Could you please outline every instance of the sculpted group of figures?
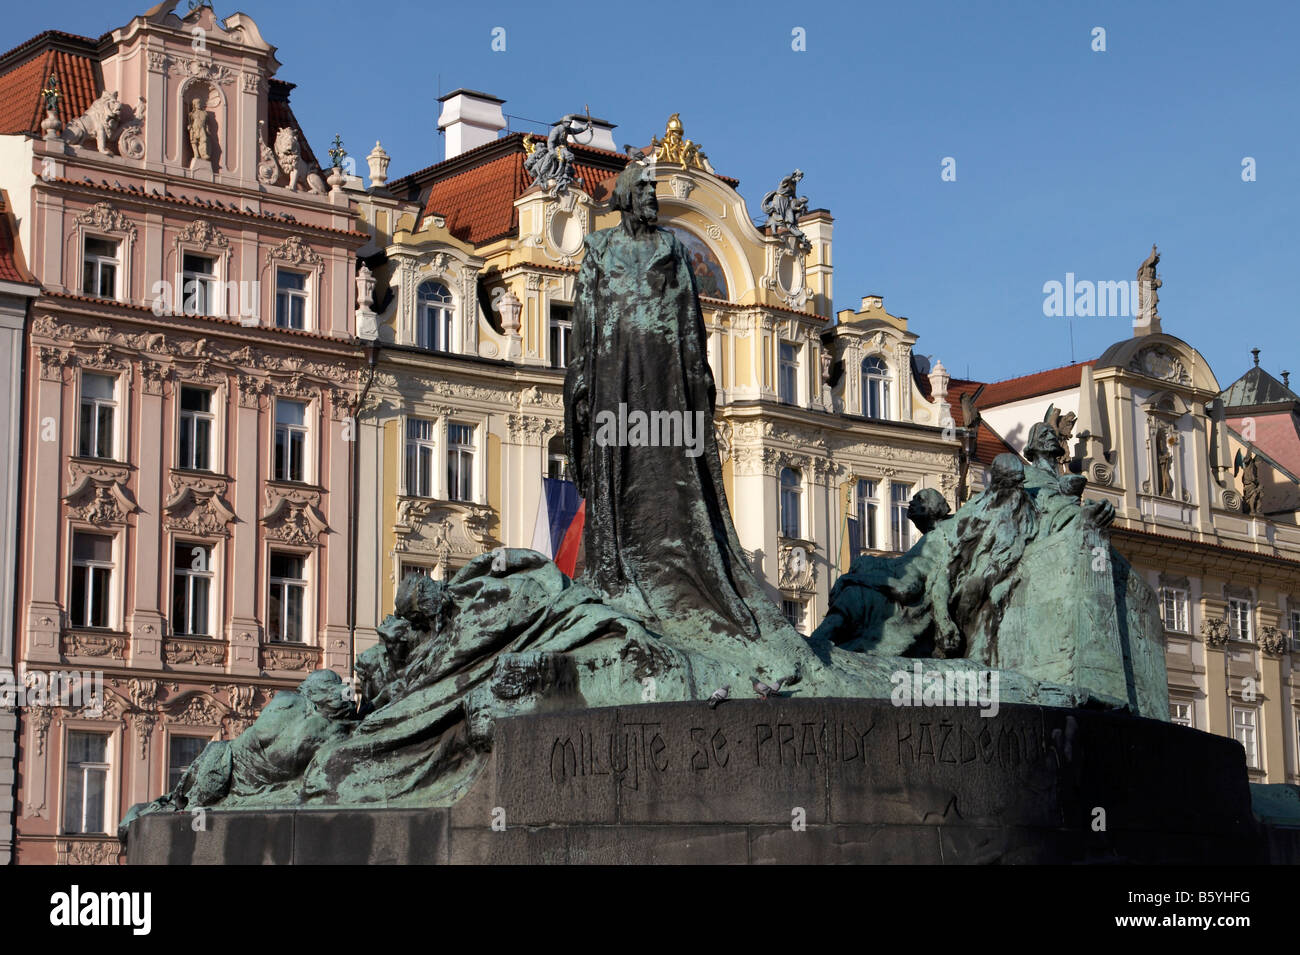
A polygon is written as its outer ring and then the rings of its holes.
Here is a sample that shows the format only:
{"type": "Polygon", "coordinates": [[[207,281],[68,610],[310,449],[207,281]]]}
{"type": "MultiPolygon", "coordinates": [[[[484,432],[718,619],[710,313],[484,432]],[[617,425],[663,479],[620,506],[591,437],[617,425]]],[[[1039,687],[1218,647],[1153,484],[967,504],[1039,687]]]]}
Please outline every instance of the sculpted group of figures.
{"type": "Polygon", "coordinates": [[[412,576],[400,583],[394,612],[380,627],[381,642],[357,658],[358,691],[328,670],[311,674],[296,691],[279,693],[245,734],[209,745],[169,795],[131,810],[121,831],[140,813],[199,808],[446,806],[462,796],[486,761],[496,720],[535,709],[541,700],[572,707],[639,704],[645,677],[653,677],[659,702],[747,694],[753,679],[810,697],[889,698],[894,674],[922,658],[927,670],[998,670],[1002,700],[1068,706],[1095,702],[1167,719],[1163,654],[1154,595],[1108,545],[1109,504],[1082,501],[1083,477],[1060,473],[1061,436],[1046,422],[1031,432],[1027,467],[1012,454],[997,458],[990,488],[952,514],[938,492],[923,492],[912,504],[922,539],[898,558],[863,557],[835,584],[830,612],[810,639],[787,623],[748,564],[730,517],[712,424],[715,395],[698,295],[687,252],[672,232],[657,227],[656,187],[646,167],[633,162],[617,181],[610,205],[623,213],[620,226],[590,234],[577,283],[572,351],[564,392],[570,471],[586,501],[586,572],[572,581],[536,551],[508,549],[476,558],[445,583],[412,576]],[[594,437],[592,424],[621,406],[705,415],[705,451],[692,457],[675,447],[614,444],[594,437]]]}

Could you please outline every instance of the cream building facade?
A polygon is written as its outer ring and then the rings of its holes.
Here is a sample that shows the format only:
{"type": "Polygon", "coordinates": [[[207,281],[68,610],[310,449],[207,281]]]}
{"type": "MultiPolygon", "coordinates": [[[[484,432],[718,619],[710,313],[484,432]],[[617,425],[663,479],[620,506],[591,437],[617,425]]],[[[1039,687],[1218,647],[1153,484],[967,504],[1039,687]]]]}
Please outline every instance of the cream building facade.
{"type": "MultiPolygon", "coordinates": [[[[364,621],[379,622],[400,578],[410,571],[447,577],[473,555],[498,546],[531,547],[544,475],[560,476],[564,470],[562,388],[574,286],[586,234],[618,223],[608,207],[609,190],[628,157],[614,151],[610,125],[596,119],[590,136],[568,140],[578,181],[566,191],[530,183],[524,162],[536,146],[526,134],[505,134],[500,99],[461,89],[442,99],[449,155],[444,161],[388,184],[386,152],[375,148],[371,188],[357,197],[360,221],[372,240],[360,252],[375,277],[375,375],[358,422],[361,442],[358,539],[381,542],[374,554],[360,554],[358,651],[377,638],[364,621]]],[[[912,353],[916,336],[874,296],[832,321],[832,216],[819,209],[798,219],[809,244],[802,249],[754,221],[737,182],[715,172],[709,160],[670,147],[683,132],[676,116],[640,155],[653,163],[662,226],[675,230],[694,258],[718,398],[716,421],[727,491],[740,540],[789,617],[806,633],[821,619],[830,585],[850,558],[846,518],[860,514],[873,523],[862,543],[883,551],[911,545],[905,502],[922,487],[937,487],[954,500],[960,448],[945,401],[947,374],[912,353]]]]}

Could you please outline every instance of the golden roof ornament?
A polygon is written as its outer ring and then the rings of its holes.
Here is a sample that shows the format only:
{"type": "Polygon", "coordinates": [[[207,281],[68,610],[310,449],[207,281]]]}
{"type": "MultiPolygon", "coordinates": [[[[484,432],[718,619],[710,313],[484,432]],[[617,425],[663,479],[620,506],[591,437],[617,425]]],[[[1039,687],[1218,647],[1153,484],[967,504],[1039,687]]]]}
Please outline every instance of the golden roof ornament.
{"type": "Polygon", "coordinates": [[[706,155],[697,144],[684,137],[683,133],[684,129],[679,113],[673,113],[667,123],[663,140],[652,137],[651,146],[654,161],[679,164],[689,168],[697,168],[712,173],[713,169],[706,155]]]}

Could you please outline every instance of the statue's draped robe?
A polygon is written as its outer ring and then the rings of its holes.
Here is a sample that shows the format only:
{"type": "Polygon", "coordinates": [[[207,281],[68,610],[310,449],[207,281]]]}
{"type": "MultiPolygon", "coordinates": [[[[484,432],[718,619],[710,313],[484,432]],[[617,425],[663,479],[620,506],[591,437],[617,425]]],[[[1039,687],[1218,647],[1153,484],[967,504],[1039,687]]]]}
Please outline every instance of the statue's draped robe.
{"type": "Polygon", "coordinates": [[[801,639],[762,590],[737,539],[726,500],[713,423],[715,387],[707,356],[707,339],[688,253],[674,233],[656,227],[637,238],[619,226],[590,235],[576,287],[571,357],[565,386],[566,432],[572,474],[586,502],[586,583],[609,598],[611,603],[678,645],[708,647],[719,638],[796,645],[801,639]],[[618,419],[622,410],[631,422],[639,412],[677,414],[703,451],[692,458],[684,446],[638,446],[600,441],[601,422],[618,419]]]}

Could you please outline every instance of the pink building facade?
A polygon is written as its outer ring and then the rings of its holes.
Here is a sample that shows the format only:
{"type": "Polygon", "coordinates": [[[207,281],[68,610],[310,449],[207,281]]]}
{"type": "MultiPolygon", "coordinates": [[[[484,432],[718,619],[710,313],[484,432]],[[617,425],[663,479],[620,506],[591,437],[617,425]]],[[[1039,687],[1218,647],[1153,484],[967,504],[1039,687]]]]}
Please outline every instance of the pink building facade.
{"type": "Polygon", "coordinates": [[[98,40],[46,33],[0,58],[0,98],[32,107],[9,112],[0,136],[0,186],[7,190],[32,273],[41,287],[28,320],[15,665],[30,684],[67,671],[103,674],[102,700],[19,706],[15,850],[18,863],[117,862],[116,822],[130,805],[164,793],[207,741],[237,736],[275,692],[321,666],[349,674],[352,654],[354,414],[367,377],[367,351],[355,340],[355,252],[364,242],[340,171],[322,173],[288,105],[290,85],[274,78],[280,63],[252,20],[239,13],[220,21],[203,5],[179,17],[175,2],[163,4],[98,40]]]}

